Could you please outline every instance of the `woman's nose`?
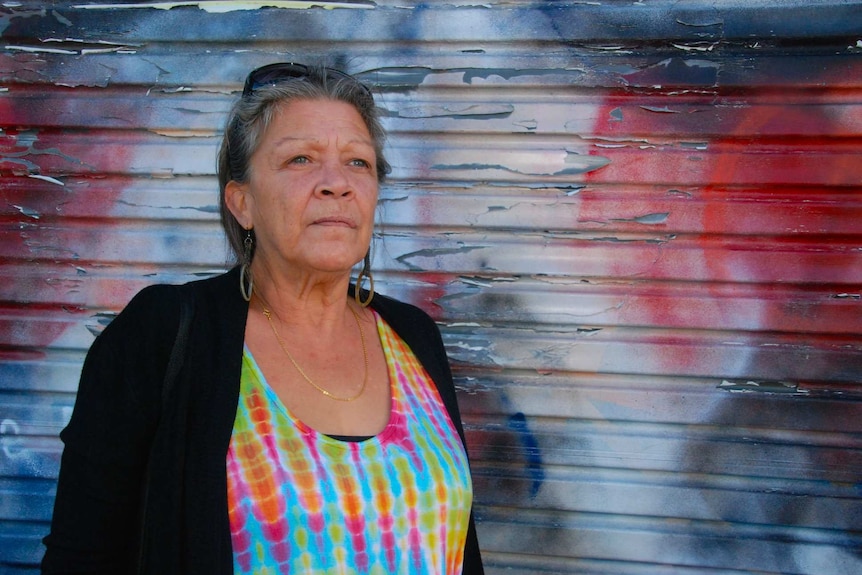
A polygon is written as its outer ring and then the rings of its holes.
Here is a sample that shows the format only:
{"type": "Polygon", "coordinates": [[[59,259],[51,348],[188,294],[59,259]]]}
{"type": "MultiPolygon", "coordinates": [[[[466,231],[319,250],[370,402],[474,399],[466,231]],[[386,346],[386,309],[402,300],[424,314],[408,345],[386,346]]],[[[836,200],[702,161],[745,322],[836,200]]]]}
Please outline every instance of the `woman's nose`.
{"type": "Polygon", "coordinates": [[[350,195],[352,190],[349,179],[345,172],[345,167],[336,162],[326,162],[321,167],[320,178],[315,192],[322,196],[331,196],[342,197],[350,195]]]}

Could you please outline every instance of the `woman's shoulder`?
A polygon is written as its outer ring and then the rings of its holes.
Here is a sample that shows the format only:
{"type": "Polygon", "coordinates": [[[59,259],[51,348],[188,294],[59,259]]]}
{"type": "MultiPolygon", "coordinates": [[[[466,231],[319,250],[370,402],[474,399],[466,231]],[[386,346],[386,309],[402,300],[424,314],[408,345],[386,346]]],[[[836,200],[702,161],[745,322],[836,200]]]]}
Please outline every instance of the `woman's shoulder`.
{"type": "Polygon", "coordinates": [[[376,293],[370,305],[381,317],[416,353],[431,355],[419,357],[425,363],[431,360],[441,361],[445,356],[441,334],[436,322],[432,319],[430,315],[415,305],[376,293]]]}
{"type": "Polygon", "coordinates": [[[216,277],[193,281],[183,284],[174,284],[162,283],[146,286],[136,293],[104,330],[102,334],[108,334],[122,332],[132,332],[139,336],[144,336],[149,333],[167,333],[171,330],[176,328],[183,300],[195,299],[195,293],[205,290],[219,278],[228,274],[221,274],[216,277]]]}
{"type": "Polygon", "coordinates": [[[370,306],[383,317],[388,323],[417,323],[426,328],[432,326],[436,329],[436,324],[429,314],[416,305],[399,300],[391,297],[376,293],[370,306]]]}
{"type": "Polygon", "coordinates": [[[136,293],[121,312],[119,316],[139,316],[156,319],[175,316],[183,300],[194,299],[208,292],[225,292],[235,271],[231,271],[181,284],[158,283],[147,286],[136,293]]]}
{"type": "Polygon", "coordinates": [[[98,349],[110,350],[115,353],[126,348],[155,349],[149,342],[156,342],[167,334],[175,332],[179,316],[178,309],[177,286],[165,285],[149,285],[136,293],[131,299],[100,333],[97,337],[91,353],[98,349]]]}

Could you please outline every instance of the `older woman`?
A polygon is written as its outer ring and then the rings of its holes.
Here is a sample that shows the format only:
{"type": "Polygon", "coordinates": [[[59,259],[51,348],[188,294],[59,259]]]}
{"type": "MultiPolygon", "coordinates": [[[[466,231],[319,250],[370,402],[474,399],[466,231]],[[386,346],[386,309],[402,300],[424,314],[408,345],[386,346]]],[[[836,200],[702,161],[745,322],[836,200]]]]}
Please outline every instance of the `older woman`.
{"type": "Polygon", "coordinates": [[[227,122],[219,157],[222,222],[240,265],[224,275],[180,286],[153,286],[140,292],[95,341],[85,362],[73,417],[62,435],[65,445],[51,531],[42,572],[139,573],[349,573],[474,574],[483,572],[472,519],[472,491],[462,429],[448,363],[436,324],[417,308],[373,293],[368,253],[379,186],[389,169],[382,152],[384,136],[370,91],[352,77],[335,70],[284,63],[253,70],[227,122]],[[363,262],[357,284],[368,282],[368,290],[350,286],[351,268],[363,262]]]}

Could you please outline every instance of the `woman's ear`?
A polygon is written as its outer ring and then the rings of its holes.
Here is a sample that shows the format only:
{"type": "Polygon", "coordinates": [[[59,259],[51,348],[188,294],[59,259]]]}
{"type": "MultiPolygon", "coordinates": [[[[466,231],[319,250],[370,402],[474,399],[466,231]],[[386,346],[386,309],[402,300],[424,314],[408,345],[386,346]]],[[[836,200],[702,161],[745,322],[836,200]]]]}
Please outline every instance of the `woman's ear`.
{"type": "Polygon", "coordinates": [[[228,208],[234,217],[241,226],[246,229],[253,229],[254,223],[251,215],[250,204],[250,198],[248,190],[248,185],[232,180],[225,185],[225,202],[228,208]]]}

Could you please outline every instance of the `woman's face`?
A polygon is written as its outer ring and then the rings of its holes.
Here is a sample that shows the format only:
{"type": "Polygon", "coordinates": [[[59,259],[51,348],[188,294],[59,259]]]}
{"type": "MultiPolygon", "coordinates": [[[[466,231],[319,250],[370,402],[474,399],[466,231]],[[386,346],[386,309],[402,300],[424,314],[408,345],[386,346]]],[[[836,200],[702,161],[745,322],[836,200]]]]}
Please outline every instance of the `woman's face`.
{"type": "Polygon", "coordinates": [[[253,226],[257,242],[255,261],[267,266],[291,272],[346,272],[363,258],[368,249],[373,230],[373,220],[378,194],[378,184],[374,146],[366,125],[354,107],[344,102],[325,100],[298,100],[282,106],[265,132],[258,148],[251,158],[249,182],[242,184],[231,182],[226,186],[226,199],[233,214],[244,228],[253,226]]]}

